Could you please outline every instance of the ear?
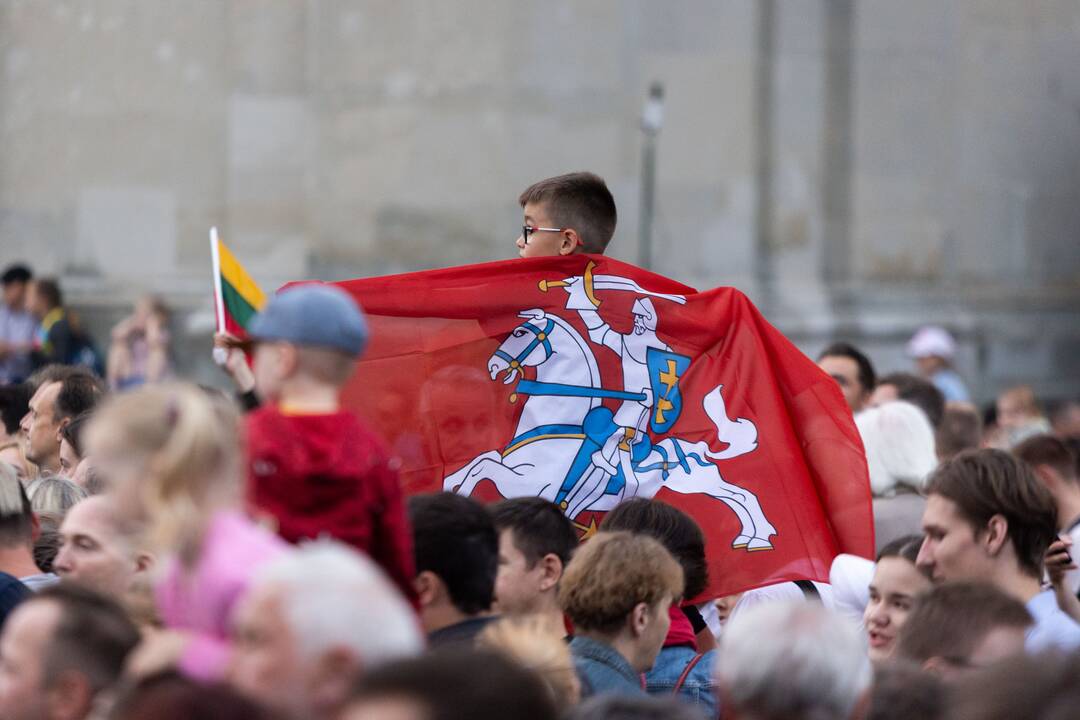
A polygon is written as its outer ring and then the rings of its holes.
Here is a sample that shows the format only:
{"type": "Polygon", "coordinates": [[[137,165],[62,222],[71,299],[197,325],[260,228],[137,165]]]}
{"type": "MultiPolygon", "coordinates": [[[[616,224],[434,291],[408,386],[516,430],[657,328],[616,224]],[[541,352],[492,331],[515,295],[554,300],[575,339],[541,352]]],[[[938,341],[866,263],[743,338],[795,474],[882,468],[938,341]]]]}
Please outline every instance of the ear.
{"type": "Polygon", "coordinates": [[[31,534],[32,542],[36,543],[39,539],[41,535],[41,529],[40,518],[36,512],[31,512],[31,534]]]}
{"type": "Polygon", "coordinates": [[[556,587],[563,573],[564,568],[561,560],[555,553],[549,553],[539,560],[542,572],[539,586],[541,591],[546,591],[556,587]]]}
{"type": "Polygon", "coordinates": [[[92,707],[94,694],[86,677],[70,669],[59,674],[47,690],[45,699],[46,705],[49,709],[49,717],[61,720],[76,720],[80,718],[84,718],[92,707]]]}
{"type": "Polygon", "coordinates": [[[573,254],[579,250],[583,245],[580,237],[577,231],[571,228],[564,230],[561,236],[561,241],[559,251],[559,255],[568,255],[573,254]]]}
{"type": "Polygon", "coordinates": [[[291,344],[285,343],[279,344],[280,360],[284,375],[292,375],[297,368],[299,355],[297,347],[291,344]]]}
{"type": "Polygon", "coordinates": [[[1061,481],[1056,471],[1050,466],[1043,464],[1031,466],[1036,476],[1050,492],[1056,494],[1061,488],[1061,481]]]}
{"type": "Polygon", "coordinates": [[[155,562],[154,556],[148,553],[138,553],[135,560],[136,572],[147,572],[154,566],[155,562]]]}
{"type": "Polygon", "coordinates": [[[633,637],[639,637],[643,635],[648,626],[651,619],[651,613],[650,608],[645,602],[639,602],[632,610],[628,619],[629,626],[633,637]]]}
{"type": "Polygon", "coordinates": [[[57,426],[56,437],[56,442],[59,443],[63,440],[62,430],[71,422],[71,417],[66,417],[61,420],[57,426]]]}
{"type": "Polygon", "coordinates": [[[983,542],[988,552],[991,556],[995,556],[1000,552],[1008,537],[1008,521],[1002,514],[995,514],[989,520],[984,530],[985,536],[983,542]]]}
{"type": "Polygon", "coordinates": [[[308,682],[308,692],[315,710],[329,712],[341,707],[348,698],[361,671],[361,663],[358,657],[349,649],[342,647],[335,647],[325,652],[316,660],[311,669],[308,682]]]}
{"type": "Polygon", "coordinates": [[[416,576],[413,582],[415,588],[418,596],[419,602],[421,608],[428,607],[438,602],[445,593],[445,588],[441,579],[431,571],[423,571],[416,576]]]}

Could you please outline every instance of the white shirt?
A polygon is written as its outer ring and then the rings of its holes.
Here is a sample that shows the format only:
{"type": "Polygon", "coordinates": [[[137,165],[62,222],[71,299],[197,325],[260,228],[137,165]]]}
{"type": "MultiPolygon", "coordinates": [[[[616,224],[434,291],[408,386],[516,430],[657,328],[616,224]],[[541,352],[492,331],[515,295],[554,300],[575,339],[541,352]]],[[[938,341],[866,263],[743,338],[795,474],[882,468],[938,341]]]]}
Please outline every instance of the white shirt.
{"type": "Polygon", "coordinates": [[[1025,605],[1035,621],[1026,634],[1025,648],[1030,654],[1049,649],[1056,649],[1069,653],[1080,648],[1080,625],[1059,608],[1052,590],[1041,591],[1025,605]]]}

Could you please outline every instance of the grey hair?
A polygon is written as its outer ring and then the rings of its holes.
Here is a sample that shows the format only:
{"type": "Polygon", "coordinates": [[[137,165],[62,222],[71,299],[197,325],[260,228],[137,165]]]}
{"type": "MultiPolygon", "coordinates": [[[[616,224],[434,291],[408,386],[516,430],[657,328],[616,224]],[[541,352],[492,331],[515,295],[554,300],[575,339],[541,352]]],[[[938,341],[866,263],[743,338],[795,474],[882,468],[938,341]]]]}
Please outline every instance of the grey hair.
{"type": "Polygon", "coordinates": [[[57,475],[41,476],[31,483],[27,489],[33,511],[37,513],[51,513],[59,517],[63,517],[71,507],[88,496],[86,490],[67,478],[57,475]]]}
{"type": "Polygon", "coordinates": [[[263,567],[257,573],[253,587],[270,587],[279,600],[288,625],[306,659],[311,659],[331,649],[345,648],[355,653],[368,668],[391,660],[417,655],[424,646],[418,619],[410,605],[377,565],[367,557],[338,542],[325,539],[304,544],[263,567]]]}
{"type": "Polygon", "coordinates": [[[859,412],[855,420],[865,448],[872,492],[875,497],[886,497],[894,494],[898,485],[906,485],[915,490],[922,490],[929,474],[938,464],[933,427],[924,412],[913,404],[903,401],[893,401],[859,412]]]}
{"type": "Polygon", "coordinates": [[[762,720],[848,720],[870,688],[872,672],[863,637],[856,623],[830,612],[817,603],[778,602],[759,605],[732,619],[725,628],[721,641],[717,673],[724,700],[738,714],[762,720]]]}

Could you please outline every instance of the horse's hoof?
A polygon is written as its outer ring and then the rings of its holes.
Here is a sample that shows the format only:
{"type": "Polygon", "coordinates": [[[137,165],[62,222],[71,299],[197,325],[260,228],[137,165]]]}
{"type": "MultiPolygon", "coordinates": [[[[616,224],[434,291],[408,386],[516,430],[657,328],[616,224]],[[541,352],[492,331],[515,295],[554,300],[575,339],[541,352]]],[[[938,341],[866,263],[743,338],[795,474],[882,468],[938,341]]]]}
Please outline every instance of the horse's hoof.
{"type": "Polygon", "coordinates": [[[745,550],[749,552],[773,550],[773,546],[769,541],[758,538],[752,538],[745,550]]]}
{"type": "Polygon", "coordinates": [[[732,542],[732,549],[742,549],[747,547],[750,543],[752,539],[749,535],[740,535],[732,542]]]}

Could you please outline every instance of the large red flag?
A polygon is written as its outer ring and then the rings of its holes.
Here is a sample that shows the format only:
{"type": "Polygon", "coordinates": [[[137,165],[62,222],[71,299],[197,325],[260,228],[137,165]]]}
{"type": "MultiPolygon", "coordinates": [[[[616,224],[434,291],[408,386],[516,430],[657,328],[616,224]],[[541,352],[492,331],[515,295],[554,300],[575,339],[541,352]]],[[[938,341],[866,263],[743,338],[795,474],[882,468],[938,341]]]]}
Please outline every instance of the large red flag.
{"type": "Polygon", "coordinates": [[[711,583],[704,597],[715,597],[774,582],[798,579],[826,580],[831,559],[841,551],[869,557],[873,551],[871,500],[864,452],[851,415],[836,384],[775,329],[739,291],[725,287],[702,292],[630,265],[597,255],[498,262],[339,283],[366,309],[373,341],[343,399],[381,431],[400,460],[404,489],[409,494],[447,489],[488,500],[525,495],[542,496],[560,505],[585,535],[618,500],[633,496],[655,497],[691,513],[705,531],[711,583]]]}

